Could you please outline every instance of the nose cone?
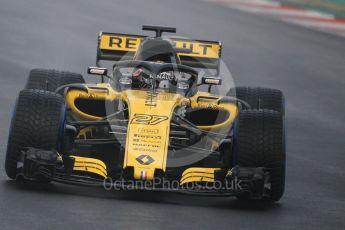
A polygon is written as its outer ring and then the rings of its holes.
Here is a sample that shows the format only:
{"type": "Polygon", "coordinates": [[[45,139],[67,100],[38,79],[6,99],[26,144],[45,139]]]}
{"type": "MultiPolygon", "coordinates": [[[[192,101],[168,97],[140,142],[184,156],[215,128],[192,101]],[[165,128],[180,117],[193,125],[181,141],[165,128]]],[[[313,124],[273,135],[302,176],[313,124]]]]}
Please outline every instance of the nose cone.
{"type": "Polygon", "coordinates": [[[181,96],[177,94],[165,93],[163,92],[159,93],[150,91],[138,90],[131,90],[126,93],[127,102],[129,109],[129,122],[127,132],[127,136],[125,152],[124,167],[125,168],[130,166],[134,168],[134,179],[149,180],[153,180],[155,170],[158,169],[165,171],[169,140],[170,125],[172,114],[181,101],[181,96]]]}

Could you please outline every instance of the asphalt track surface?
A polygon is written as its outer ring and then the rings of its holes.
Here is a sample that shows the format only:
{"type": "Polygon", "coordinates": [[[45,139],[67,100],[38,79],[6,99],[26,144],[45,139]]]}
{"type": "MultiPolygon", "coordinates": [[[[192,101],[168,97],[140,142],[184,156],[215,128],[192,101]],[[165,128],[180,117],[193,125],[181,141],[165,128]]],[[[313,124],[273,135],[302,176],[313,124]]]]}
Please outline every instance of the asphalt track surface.
{"type": "Polygon", "coordinates": [[[186,1],[151,0],[143,1],[80,0],[74,1],[0,0],[0,7],[0,143],[0,229],[200,229],[345,229],[345,102],[345,39],[256,15],[247,14],[196,0],[186,1]],[[232,198],[214,198],[196,197],[173,194],[145,192],[107,192],[100,189],[88,189],[57,184],[42,186],[21,186],[7,178],[4,171],[4,160],[12,103],[23,85],[30,69],[34,67],[63,69],[85,73],[87,66],[95,64],[96,36],[100,30],[127,33],[141,33],[141,24],[155,24],[177,27],[180,35],[199,39],[222,40],[224,44],[223,58],[230,67],[237,85],[263,86],[283,89],[287,100],[287,112],[288,142],[286,191],[282,200],[277,204],[242,203],[232,198]]]}

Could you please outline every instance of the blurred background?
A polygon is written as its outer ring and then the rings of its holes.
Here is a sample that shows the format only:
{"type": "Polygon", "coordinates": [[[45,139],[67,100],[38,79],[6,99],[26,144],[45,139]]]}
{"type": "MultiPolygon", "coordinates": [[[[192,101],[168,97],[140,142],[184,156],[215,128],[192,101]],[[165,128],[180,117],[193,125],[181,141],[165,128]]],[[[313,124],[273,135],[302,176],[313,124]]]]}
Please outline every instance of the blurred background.
{"type": "Polygon", "coordinates": [[[313,9],[322,11],[334,14],[340,17],[345,17],[345,1],[343,0],[279,0],[279,2],[299,7],[307,7],[313,9]]]}

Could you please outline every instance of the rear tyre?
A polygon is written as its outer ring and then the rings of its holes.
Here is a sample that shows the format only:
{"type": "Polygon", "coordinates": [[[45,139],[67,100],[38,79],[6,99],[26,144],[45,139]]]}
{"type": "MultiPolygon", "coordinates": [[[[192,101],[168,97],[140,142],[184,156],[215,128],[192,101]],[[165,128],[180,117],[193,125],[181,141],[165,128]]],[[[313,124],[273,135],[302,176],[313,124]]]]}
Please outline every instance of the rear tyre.
{"type": "MultiPolygon", "coordinates": [[[[20,151],[27,147],[32,147],[47,150],[59,150],[60,140],[62,136],[64,128],[65,104],[61,95],[51,92],[40,90],[22,90],[19,94],[16,104],[11,122],[5,161],[5,170],[9,178],[15,179],[20,170],[18,167],[18,162],[20,162],[20,151]]],[[[47,182],[46,178],[42,178],[39,182],[47,182]]]]}
{"type": "Polygon", "coordinates": [[[251,109],[263,109],[272,110],[280,112],[284,115],[285,113],[285,101],[283,93],[279,90],[259,87],[234,87],[236,88],[231,88],[227,94],[227,96],[235,97],[246,102],[250,105],[251,109]]]}
{"type": "MultiPolygon", "coordinates": [[[[234,135],[235,135],[234,142],[234,164],[244,167],[264,167],[268,169],[270,173],[271,186],[268,192],[270,197],[264,199],[273,202],[278,200],[283,196],[285,185],[285,141],[284,118],[280,112],[269,110],[242,110],[239,114],[234,135]]],[[[250,198],[245,196],[238,196],[241,200],[250,198]]]]}
{"type": "Polygon", "coordinates": [[[69,84],[78,83],[85,83],[85,81],[82,76],[83,75],[67,71],[61,71],[46,69],[32,69],[30,72],[25,88],[26,89],[39,89],[47,91],[55,92],[56,89],[61,86],[69,84]]]}

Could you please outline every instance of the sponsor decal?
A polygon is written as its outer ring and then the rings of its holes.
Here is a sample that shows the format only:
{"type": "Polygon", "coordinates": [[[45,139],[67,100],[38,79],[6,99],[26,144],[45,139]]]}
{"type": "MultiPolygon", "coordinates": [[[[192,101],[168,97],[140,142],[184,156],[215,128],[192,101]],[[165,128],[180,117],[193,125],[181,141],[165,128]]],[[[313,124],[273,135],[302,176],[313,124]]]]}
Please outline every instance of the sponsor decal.
{"type": "Polygon", "coordinates": [[[142,38],[138,37],[130,36],[120,36],[114,35],[102,34],[100,44],[100,48],[106,50],[113,50],[132,51],[136,51],[140,44],[142,38]]]}
{"type": "Polygon", "coordinates": [[[153,134],[157,134],[159,133],[159,129],[144,128],[139,128],[138,131],[138,133],[153,134]]]}
{"type": "MultiPolygon", "coordinates": [[[[196,41],[183,39],[173,38],[170,40],[172,40],[177,48],[189,49],[192,51],[189,53],[178,53],[178,55],[183,56],[187,56],[207,58],[220,58],[220,54],[221,44],[215,41],[196,41]]],[[[126,51],[129,52],[136,52],[141,43],[144,38],[143,36],[131,35],[102,34],[100,40],[100,49],[103,50],[126,51]]]]}
{"type": "Polygon", "coordinates": [[[173,74],[175,73],[169,72],[162,72],[156,76],[156,79],[163,80],[167,80],[172,81],[176,79],[175,75],[173,74]]]}
{"type": "Polygon", "coordinates": [[[211,42],[191,41],[172,39],[175,43],[177,48],[190,49],[192,53],[179,53],[180,56],[193,56],[197,57],[214,58],[219,58],[220,47],[220,43],[218,42],[211,42]]]}
{"type": "Polygon", "coordinates": [[[149,165],[155,161],[150,155],[140,155],[140,156],[136,158],[137,162],[141,164],[142,165],[149,165]]]}

